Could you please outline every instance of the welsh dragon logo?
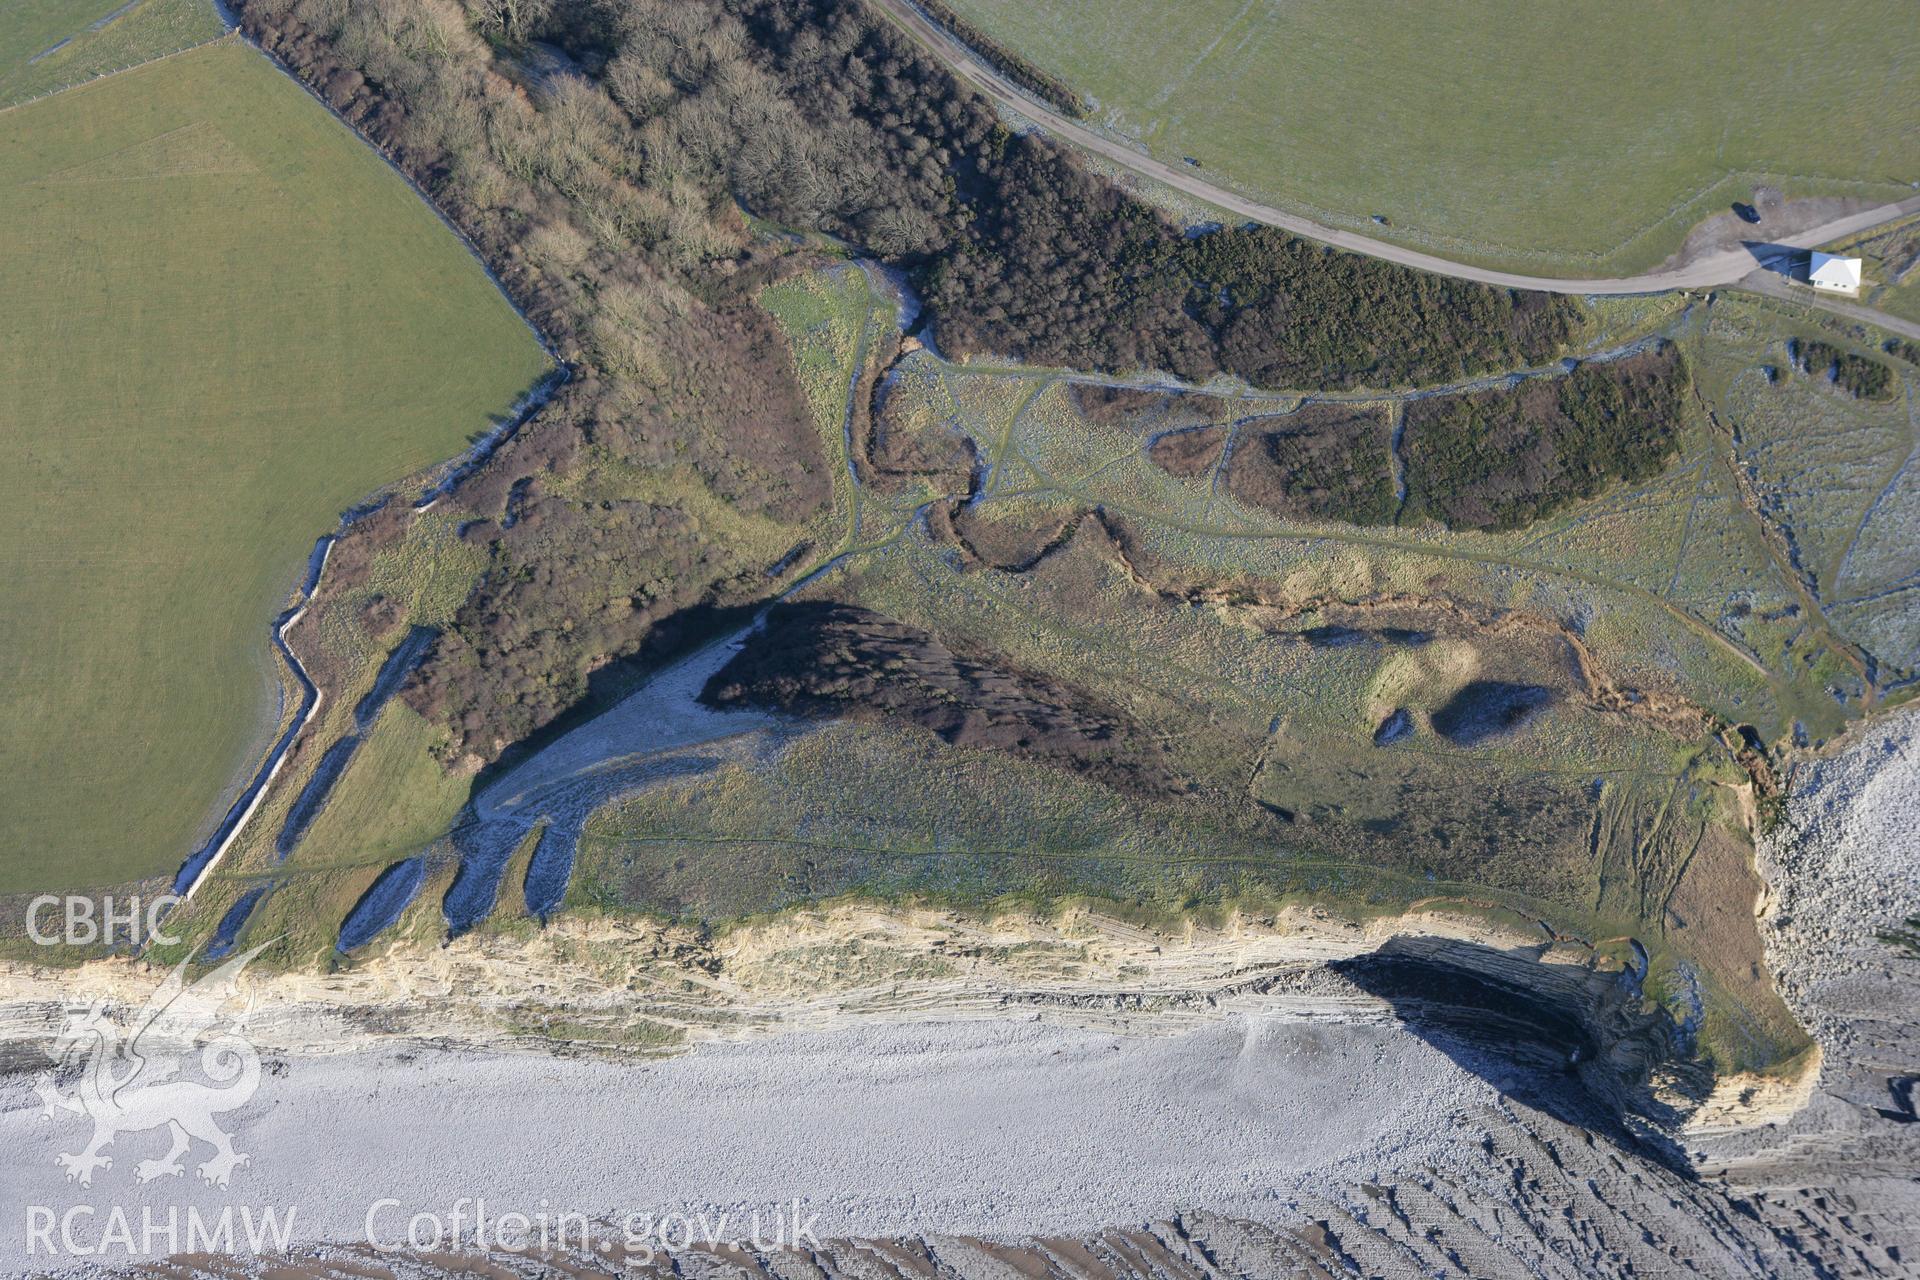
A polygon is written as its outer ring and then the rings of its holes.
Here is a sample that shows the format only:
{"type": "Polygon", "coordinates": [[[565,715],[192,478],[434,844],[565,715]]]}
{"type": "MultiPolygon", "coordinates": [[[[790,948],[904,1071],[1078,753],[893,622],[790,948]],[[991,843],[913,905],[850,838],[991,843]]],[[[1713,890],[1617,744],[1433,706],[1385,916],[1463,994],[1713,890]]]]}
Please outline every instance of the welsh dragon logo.
{"type": "Polygon", "coordinates": [[[236,997],[240,972],[262,948],[256,946],[189,986],[185,972],[192,957],[179,963],[123,1031],[101,1000],[69,1012],[64,1028],[47,1050],[57,1068],[80,1067],[73,1093],[62,1093],[52,1071],[40,1073],[35,1086],[49,1120],[63,1111],[92,1121],[93,1136],[83,1149],[55,1157],[71,1181],[90,1186],[96,1170],[111,1167],[114,1159],[103,1151],[121,1135],[166,1127],[172,1144],[163,1158],[141,1160],[134,1171],[142,1183],[183,1173],[182,1161],[197,1140],[213,1147],[213,1154],[197,1166],[198,1175],[215,1186],[227,1186],[233,1170],[248,1162],[215,1118],[245,1105],[253,1097],[262,1075],[258,1050],[241,1034],[251,1006],[234,1013],[225,1012],[236,997]],[[198,1045],[200,1073],[206,1080],[176,1078],[198,1045]]]}

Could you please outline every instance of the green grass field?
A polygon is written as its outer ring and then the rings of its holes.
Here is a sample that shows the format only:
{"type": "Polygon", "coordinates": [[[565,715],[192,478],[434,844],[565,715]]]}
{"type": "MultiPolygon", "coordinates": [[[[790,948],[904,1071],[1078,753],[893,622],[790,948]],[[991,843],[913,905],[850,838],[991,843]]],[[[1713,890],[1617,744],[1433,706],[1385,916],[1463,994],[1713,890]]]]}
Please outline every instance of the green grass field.
{"type": "Polygon", "coordinates": [[[1920,32],[1903,0],[1844,0],[1810,9],[1773,0],[1737,5],[1703,0],[1609,8],[1496,0],[1459,0],[1387,9],[1322,0],[1111,0],[1107,3],[1016,0],[948,0],[968,20],[1097,101],[1091,118],[1143,142],[1163,161],[1200,160],[1205,175],[1300,212],[1467,259],[1555,273],[1628,272],[1655,264],[1679,247],[1692,223],[1746,197],[1761,178],[1793,194],[1897,195],[1920,174],[1920,32]]]}
{"type": "Polygon", "coordinates": [[[118,70],[219,37],[223,27],[209,0],[51,0],[24,0],[7,6],[0,24],[0,106],[22,102],[109,72],[118,70]]]}
{"type": "Polygon", "coordinates": [[[366,494],[455,454],[545,371],[546,355],[459,243],[381,159],[251,48],[224,41],[10,111],[0,138],[0,271],[8,303],[0,315],[0,503],[8,512],[0,552],[0,892],[117,882],[171,871],[217,816],[227,789],[254,766],[275,718],[277,682],[264,629],[295,583],[313,539],[366,494]]]}
{"type": "Polygon", "coordinates": [[[7,6],[4,24],[0,22],[0,74],[11,73],[63,39],[73,36],[120,8],[123,0],[15,0],[7,6]]]}

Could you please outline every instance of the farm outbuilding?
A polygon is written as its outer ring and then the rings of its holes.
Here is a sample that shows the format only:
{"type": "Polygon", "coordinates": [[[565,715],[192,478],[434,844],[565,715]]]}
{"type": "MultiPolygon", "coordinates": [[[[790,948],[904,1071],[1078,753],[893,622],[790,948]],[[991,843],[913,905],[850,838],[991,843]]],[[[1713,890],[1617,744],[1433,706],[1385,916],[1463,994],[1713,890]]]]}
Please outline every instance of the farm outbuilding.
{"type": "Polygon", "coordinates": [[[1818,289],[1849,293],[1858,292],[1862,278],[1862,260],[1858,258],[1845,258],[1815,251],[1811,254],[1808,271],[1808,282],[1818,289]]]}

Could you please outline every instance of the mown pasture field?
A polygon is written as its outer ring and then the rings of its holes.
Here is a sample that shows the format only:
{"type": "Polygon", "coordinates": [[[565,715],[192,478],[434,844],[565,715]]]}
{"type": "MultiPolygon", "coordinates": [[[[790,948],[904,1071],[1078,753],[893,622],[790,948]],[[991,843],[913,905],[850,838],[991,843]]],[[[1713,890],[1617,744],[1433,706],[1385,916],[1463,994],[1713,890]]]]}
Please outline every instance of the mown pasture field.
{"type": "Polygon", "coordinates": [[[173,871],[255,763],[276,720],[280,683],[264,633],[295,583],[314,538],[366,495],[454,455],[501,416],[548,367],[544,351],[455,237],[380,158],[258,53],[236,42],[219,42],[15,109],[0,140],[0,267],[9,303],[0,314],[0,502],[8,512],[0,557],[0,892],[114,883],[173,871]]]}
{"type": "Polygon", "coordinates": [[[32,60],[62,40],[105,18],[121,6],[122,0],[19,0],[9,6],[5,22],[0,25],[0,73],[9,73],[32,60]]]}
{"type": "Polygon", "coordinates": [[[8,6],[0,23],[0,106],[19,103],[106,73],[117,71],[219,37],[223,26],[209,0],[22,0],[8,6]]]}
{"type": "Polygon", "coordinates": [[[1609,8],[1471,0],[1383,9],[1324,0],[1116,0],[1103,4],[1001,0],[949,0],[955,10],[991,37],[1094,100],[1093,121],[1141,141],[1162,161],[1198,160],[1201,174],[1299,212],[1455,257],[1555,274],[1628,273],[1654,265],[1679,248],[1690,226],[1769,182],[1788,193],[1894,197],[1920,174],[1920,137],[1908,125],[1920,111],[1920,67],[1911,8],[1897,0],[1843,0],[1811,10],[1774,0],[1739,5],[1704,1],[1609,8]]]}

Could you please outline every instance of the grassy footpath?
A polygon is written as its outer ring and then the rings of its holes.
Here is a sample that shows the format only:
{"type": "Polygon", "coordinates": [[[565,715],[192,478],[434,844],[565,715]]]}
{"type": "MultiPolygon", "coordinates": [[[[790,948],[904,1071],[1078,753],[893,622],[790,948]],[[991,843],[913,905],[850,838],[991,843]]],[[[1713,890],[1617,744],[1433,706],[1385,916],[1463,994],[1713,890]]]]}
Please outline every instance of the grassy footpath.
{"type": "Polygon", "coordinates": [[[1288,208],[1459,258],[1554,273],[1627,273],[1653,266],[1679,246],[1693,222],[1746,198],[1761,177],[1793,194],[1840,193],[1892,198],[1920,174],[1920,71],[1911,6],[1899,0],[1841,0],[1812,9],[1775,0],[1700,0],[1609,8],[1472,0],[1394,8],[1305,0],[1277,4],[1239,0],[1114,0],[1100,4],[1032,3],[1028,0],[950,0],[952,7],[992,37],[1097,101],[1090,118],[1141,140],[1163,161],[1197,158],[1208,176],[1288,208]]]}
{"type": "Polygon", "coordinates": [[[223,790],[255,762],[275,707],[264,625],[284,601],[314,538],[367,493],[456,453],[545,370],[545,354],[459,243],[378,157],[256,52],[226,41],[84,86],[9,113],[0,144],[0,268],[7,304],[0,316],[0,573],[0,892],[113,882],[172,870],[219,809],[223,790]]]}

